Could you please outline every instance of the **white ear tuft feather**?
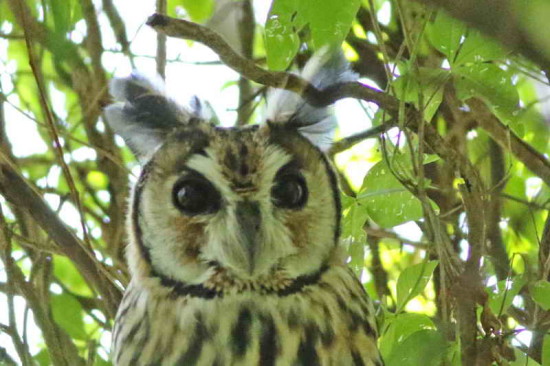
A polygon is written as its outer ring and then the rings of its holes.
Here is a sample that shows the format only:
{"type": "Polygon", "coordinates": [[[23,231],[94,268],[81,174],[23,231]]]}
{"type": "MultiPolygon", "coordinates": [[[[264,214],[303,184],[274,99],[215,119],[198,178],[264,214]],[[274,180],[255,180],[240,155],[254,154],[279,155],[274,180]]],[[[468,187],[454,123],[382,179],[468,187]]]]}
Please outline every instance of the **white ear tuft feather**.
{"type": "MultiPolygon", "coordinates": [[[[164,81],[158,76],[154,78],[148,78],[135,72],[127,78],[113,79],[110,84],[110,92],[118,102],[109,106],[104,110],[108,122],[115,132],[123,138],[134,153],[141,161],[145,161],[165,140],[167,135],[176,128],[187,123],[193,118],[200,117],[194,113],[180,106],[165,95],[164,81]]],[[[195,100],[196,105],[201,104],[195,100]]]]}
{"type": "MultiPolygon", "coordinates": [[[[294,127],[314,144],[325,152],[330,148],[337,123],[331,106],[323,107],[315,107],[309,104],[299,95],[291,91],[275,89],[269,91],[267,102],[267,120],[272,123],[294,127]]],[[[340,51],[336,51],[332,48],[325,47],[314,54],[304,67],[301,76],[317,88],[322,90],[334,84],[357,80],[357,75],[349,67],[348,63],[340,51]]]]}
{"type": "Polygon", "coordinates": [[[137,89],[141,87],[141,90],[161,95],[165,95],[165,84],[162,78],[157,74],[151,76],[142,74],[134,70],[131,75],[125,78],[116,78],[111,80],[109,84],[109,90],[112,96],[118,101],[125,101],[131,98],[128,89],[131,86],[137,89]]]}

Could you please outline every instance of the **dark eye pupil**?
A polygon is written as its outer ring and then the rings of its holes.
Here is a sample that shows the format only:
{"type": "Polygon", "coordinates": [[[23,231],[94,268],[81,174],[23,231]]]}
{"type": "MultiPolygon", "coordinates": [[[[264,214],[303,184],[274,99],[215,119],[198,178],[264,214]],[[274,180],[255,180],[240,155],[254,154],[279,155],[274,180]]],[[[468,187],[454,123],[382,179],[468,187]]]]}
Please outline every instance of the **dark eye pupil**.
{"type": "Polygon", "coordinates": [[[284,176],[280,177],[273,187],[272,194],[274,204],[280,207],[293,209],[302,207],[305,203],[307,198],[307,192],[305,182],[301,176],[289,175],[291,176],[284,176]]]}
{"type": "Polygon", "coordinates": [[[199,186],[191,184],[187,184],[182,186],[179,190],[177,194],[178,201],[181,206],[189,210],[195,211],[199,209],[201,204],[201,199],[205,194],[204,190],[199,186]]]}
{"type": "Polygon", "coordinates": [[[174,203],[179,210],[188,215],[193,215],[211,213],[219,210],[220,198],[218,193],[209,181],[203,178],[193,177],[191,178],[184,179],[174,185],[173,197],[174,203]]]}

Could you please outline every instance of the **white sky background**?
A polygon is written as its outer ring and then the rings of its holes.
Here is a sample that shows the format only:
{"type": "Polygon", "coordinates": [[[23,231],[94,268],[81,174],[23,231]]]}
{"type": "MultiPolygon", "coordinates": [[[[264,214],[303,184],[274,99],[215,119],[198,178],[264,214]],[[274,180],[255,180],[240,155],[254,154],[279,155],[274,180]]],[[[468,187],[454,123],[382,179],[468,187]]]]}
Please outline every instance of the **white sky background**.
{"type": "MultiPolygon", "coordinates": [[[[192,94],[209,101],[214,108],[222,124],[228,126],[235,122],[238,99],[238,89],[237,85],[224,86],[229,80],[238,81],[237,73],[222,65],[193,65],[198,62],[218,61],[217,56],[207,48],[199,44],[191,45],[184,40],[167,39],[168,59],[178,59],[182,62],[168,62],[166,71],[167,89],[169,94],[177,100],[185,103],[192,94]]],[[[115,0],[115,4],[124,19],[133,54],[143,56],[135,59],[137,69],[146,75],[155,75],[155,68],[156,33],[144,23],[154,11],[154,1],[141,1],[115,0]]],[[[13,145],[13,150],[16,156],[25,156],[43,153],[48,149],[36,130],[36,123],[9,105],[5,103],[6,126],[8,136],[13,145]]],[[[372,138],[337,156],[338,165],[345,167],[354,186],[359,187],[365,174],[378,158],[369,155],[376,143],[372,138]]],[[[338,102],[335,109],[339,120],[339,128],[336,137],[344,137],[371,127],[371,121],[364,108],[355,100],[343,100],[338,102]]],[[[116,77],[128,76],[132,70],[129,62],[122,53],[105,52],[103,58],[104,67],[116,77]]],[[[4,93],[9,93],[13,87],[8,75],[14,72],[16,67],[15,62],[7,60],[7,41],[0,38],[0,79],[4,93]]],[[[111,28],[105,16],[100,14],[100,21],[105,49],[114,49],[116,44],[111,28]]],[[[28,341],[31,353],[36,353],[42,340],[30,314],[28,325],[28,341]]],[[[61,118],[66,117],[64,95],[50,87],[52,107],[61,118]]],[[[62,219],[77,230],[81,230],[77,211],[71,205],[65,205],[61,213],[62,219]]],[[[258,23],[264,24],[271,0],[254,0],[254,6],[258,23]]],[[[420,232],[415,223],[404,224],[400,234],[415,241],[420,239],[420,232]]],[[[77,160],[94,159],[90,149],[84,147],[75,151],[73,155],[66,158],[77,160]]],[[[0,343],[14,359],[18,359],[9,337],[0,332],[0,343]]],[[[22,330],[24,301],[21,297],[15,297],[18,326],[22,330]]],[[[0,293],[0,322],[8,325],[6,297],[0,293]]],[[[76,41],[80,41],[85,31],[85,23],[81,21],[71,36],[76,41]]],[[[60,174],[59,169],[52,169],[45,182],[54,185],[60,174]]],[[[389,19],[390,9],[386,8],[379,13],[379,19],[389,19]]],[[[58,204],[58,198],[49,194],[46,199],[55,208],[58,204]]],[[[110,345],[110,335],[106,334],[101,343],[107,350],[110,345]]],[[[20,101],[13,95],[8,100],[17,107],[20,101]]],[[[0,281],[4,282],[6,278],[2,267],[0,267],[0,281]]],[[[9,34],[10,28],[3,24],[1,31],[9,34]]],[[[365,105],[372,117],[374,110],[372,105],[365,105]]],[[[101,1],[95,0],[96,8],[101,10],[101,1]]]]}

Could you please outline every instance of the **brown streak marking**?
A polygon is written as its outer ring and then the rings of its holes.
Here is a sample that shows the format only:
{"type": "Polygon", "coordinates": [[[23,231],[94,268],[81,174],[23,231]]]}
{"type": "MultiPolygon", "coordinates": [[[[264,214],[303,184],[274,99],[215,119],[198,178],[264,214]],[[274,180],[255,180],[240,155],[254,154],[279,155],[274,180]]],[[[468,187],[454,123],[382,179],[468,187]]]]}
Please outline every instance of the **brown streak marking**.
{"type": "Polygon", "coordinates": [[[289,212],[285,220],[285,225],[289,228],[292,238],[292,244],[299,248],[303,248],[307,245],[308,241],[308,231],[307,227],[309,222],[310,217],[307,213],[307,210],[300,212],[289,212]]]}
{"type": "Polygon", "coordinates": [[[226,153],[223,160],[223,165],[229,169],[229,171],[236,171],[238,167],[238,160],[233,150],[234,149],[229,149],[226,153]]]}
{"type": "Polygon", "coordinates": [[[184,217],[177,217],[173,219],[172,226],[179,229],[178,237],[177,240],[182,244],[181,249],[181,253],[177,253],[182,260],[182,264],[197,263],[201,247],[205,241],[204,224],[191,222],[190,218],[184,217]]]}

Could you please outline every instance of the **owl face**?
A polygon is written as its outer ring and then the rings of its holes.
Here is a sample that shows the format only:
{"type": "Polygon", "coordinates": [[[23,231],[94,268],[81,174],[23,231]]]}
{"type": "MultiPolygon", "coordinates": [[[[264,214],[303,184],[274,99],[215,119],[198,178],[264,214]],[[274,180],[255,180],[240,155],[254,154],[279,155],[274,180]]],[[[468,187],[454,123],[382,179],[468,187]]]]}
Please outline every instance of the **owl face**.
{"type": "MultiPolygon", "coordinates": [[[[223,273],[234,282],[261,283],[260,279],[282,277],[288,280],[321,271],[337,243],[339,234],[340,206],[336,177],[323,151],[330,146],[335,120],[329,107],[321,108],[310,106],[299,95],[286,91],[277,91],[269,97],[266,122],[258,126],[222,128],[209,123],[202,104],[196,99],[190,108],[183,108],[165,96],[162,85],[135,74],[128,78],[113,80],[110,93],[121,102],[109,106],[105,112],[110,126],[121,135],[143,165],[142,173],[134,188],[129,218],[129,264],[134,276],[153,277],[188,284],[203,284],[215,274],[223,273]]],[[[306,66],[301,75],[318,88],[355,79],[342,55],[320,52],[306,66]]]]}
{"type": "Polygon", "coordinates": [[[281,270],[293,278],[320,268],[335,245],[338,236],[340,211],[336,178],[324,154],[296,131],[269,124],[258,127],[224,129],[199,121],[174,131],[146,164],[134,194],[133,229],[138,229],[139,257],[144,259],[154,272],[188,283],[201,283],[211,275],[212,270],[222,268],[237,279],[250,280],[281,270]]]}

